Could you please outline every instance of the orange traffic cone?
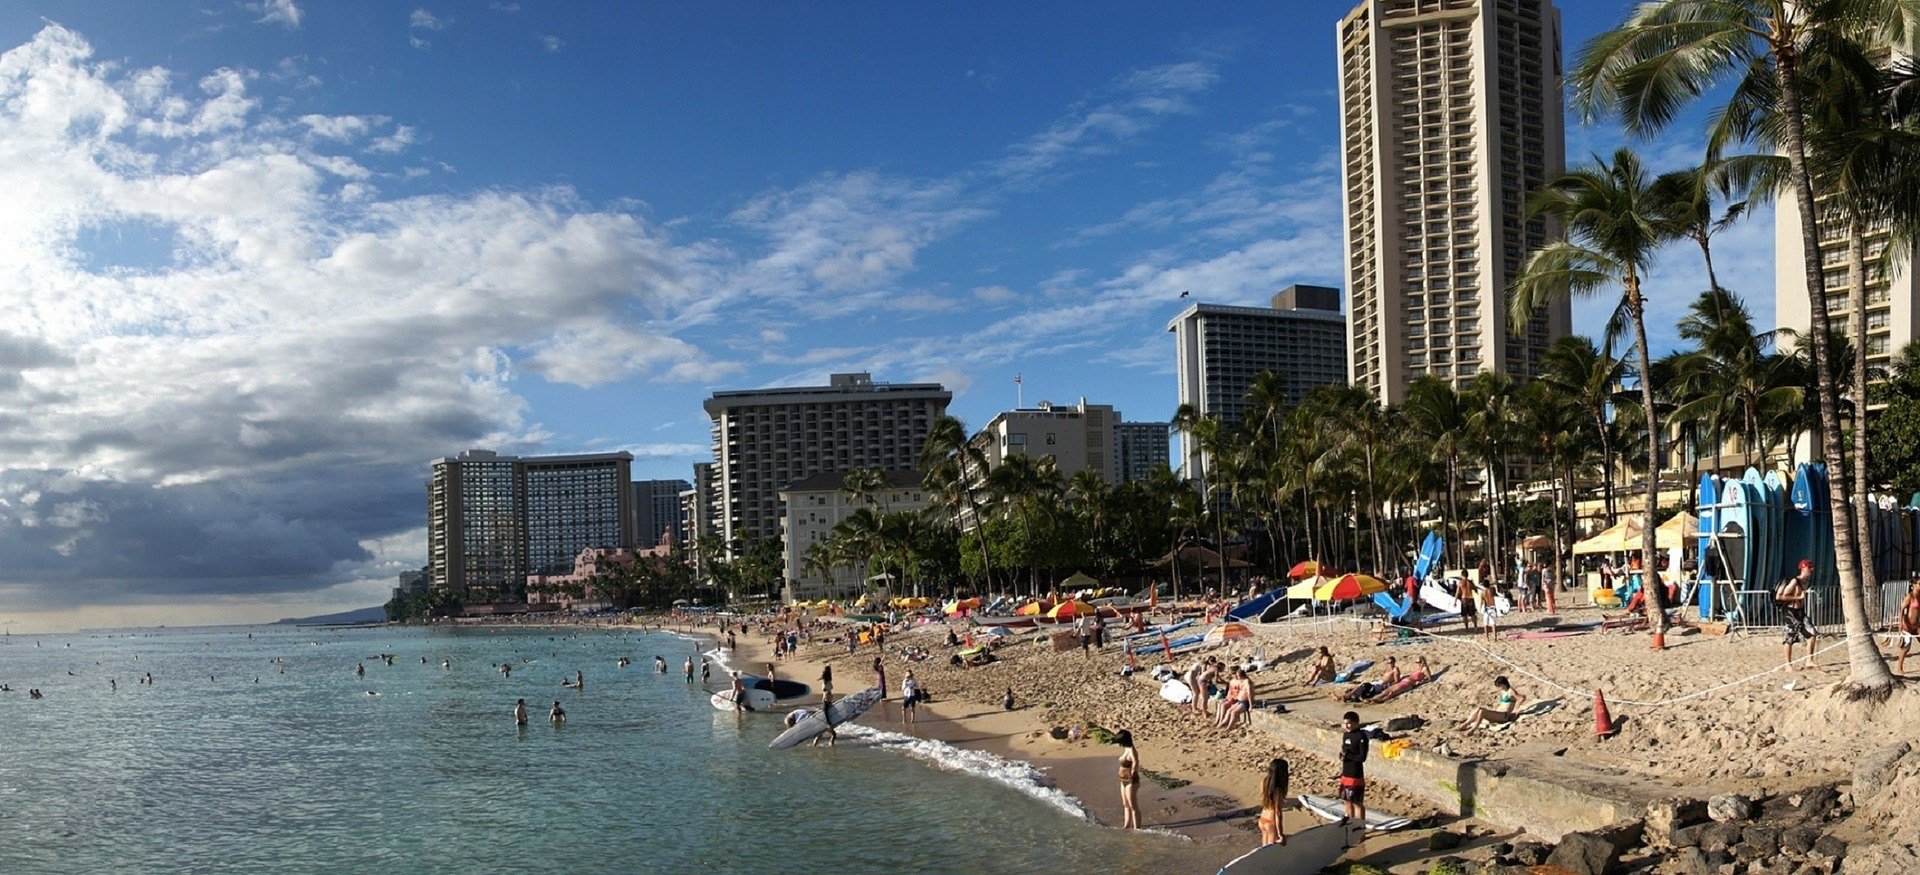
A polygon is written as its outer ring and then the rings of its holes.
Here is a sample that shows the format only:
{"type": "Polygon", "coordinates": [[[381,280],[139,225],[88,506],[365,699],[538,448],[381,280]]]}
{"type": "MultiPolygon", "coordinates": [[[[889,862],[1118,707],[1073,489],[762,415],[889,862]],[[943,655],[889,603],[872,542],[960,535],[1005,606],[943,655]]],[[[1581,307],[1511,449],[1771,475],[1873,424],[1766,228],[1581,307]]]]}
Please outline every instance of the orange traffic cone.
{"type": "Polygon", "coordinates": [[[1602,690],[1596,689],[1593,708],[1595,717],[1595,724],[1594,733],[1597,737],[1604,738],[1609,737],[1617,731],[1614,725],[1602,690]]]}
{"type": "Polygon", "coordinates": [[[1653,633],[1650,650],[1661,651],[1665,649],[1664,640],[1664,628],[1653,633]]]}

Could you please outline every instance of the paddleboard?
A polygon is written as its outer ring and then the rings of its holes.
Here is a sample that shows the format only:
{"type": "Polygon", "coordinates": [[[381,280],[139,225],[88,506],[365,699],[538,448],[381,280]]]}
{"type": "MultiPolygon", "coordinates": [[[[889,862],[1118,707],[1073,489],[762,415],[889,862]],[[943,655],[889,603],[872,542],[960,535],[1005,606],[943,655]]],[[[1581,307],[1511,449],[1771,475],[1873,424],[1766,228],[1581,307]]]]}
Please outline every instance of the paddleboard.
{"type": "MultiPolygon", "coordinates": [[[[1337,822],[1345,816],[1343,802],[1336,798],[1313,795],[1303,795],[1298,798],[1302,808],[1330,821],[1337,822]]],[[[1383,814],[1369,808],[1366,818],[1367,830],[1372,831],[1388,831],[1401,829],[1411,825],[1413,821],[1409,818],[1383,814]]]]}
{"type": "MultiPolygon", "coordinates": [[[[748,710],[762,710],[769,709],[775,704],[775,697],[770,693],[762,690],[748,689],[746,699],[748,710]]],[[[716,710],[731,712],[735,710],[735,693],[730,689],[712,695],[709,700],[716,710]]]]}
{"type": "Polygon", "coordinates": [[[1837,586],[1837,572],[1832,518],[1830,510],[1830,488],[1828,468],[1822,463],[1812,463],[1808,467],[1815,520],[1814,531],[1816,535],[1811,558],[1815,563],[1814,583],[1817,587],[1837,586]]]}
{"type": "Polygon", "coordinates": [[[1437,532],[1429,532],[1423,541],[1417,557],[1414,569],[1414,575],[1416,579],[1424,581],[1430,572],[1434,570],[1444,550],[1444,542],[1437,532]]]}
{"type": "Polygon", "coordinates": [[[1784,480],[1777,471],[1768,471],[1762,479],[1766,497],[1768,540],[1768,551],[1765,562],[1768,575],[1765,579],[1770,587],[1787,573],[1784,569],[1785,561],[1786,521],[1788,500],[1784,480]]]}
{"type": "Polygon", "coordinates": [[[1242,621],[1258,618],[1265,610],[1270,605],[1284,594],[1284,589],[1277,589],[1260,595],[1237,606],[1226,613],[1227,620],[1242,621]]]}
{"type": "Polygon", "coordinates": [[[1234,859],[1218,870],[1219,875],[1313,875],[1336,862],[1345,851],[1347,843],[1344,827],[1329,824],[1312,827],[1287,837],[1286,844],[1265,845],[1234,859]]]}
{"type": "Polygon", "coordinates": [[[1812,557],[1816,541],[1812,486],[1807,464],[1801,463],[1796,468],[1788,495],[1789,506],[1782,557],[1785,565],[1797,574],[1798,561],[1812,557]]]}
{"type": "Polygon", "coordinates": [[[793,726],[777,736],[769,746],[770,750],[784,750],[805,742],[825,732],[831,727],[842,725],[855,719],[869,710],[882,699],[882,691],[877,688],[868,688],[834,702],[827,710],[826,717],[816,711],[800,719],[793,726]]]}
{"type": "Polygon", "coordinates": [[[1448,589],[1444,581],[1440,583],[1423,583],[1420,589],[1420,595],[1422,602],[1443,612],[1458,614],[1461,609],[1460,600],[1448,589]]]}
{"type": "Polygon", "coordinates": [[[1177,679],[1171,679],[1163,683],[1160,690],[1161,697],[1174,704],[1187,704],[1193,700],[1193,693],[1190,687],[1182,681],[1177,679]]]}
{"type": "Polygon", "coordinates": [[[1716,478],[1710,473],[1702,473],[1699,484],[1697,512],[1698,524],[1697,557],[1698,561],[1697,614],[1700,619],[1711,619],[1714,614],[1714,583],[1720,560],[1715,556],[1714,541],[1719,515],[1717,505],[1719,494],[1716,478]]]}
{"type": "Polygon", "coordinates": [[[1411,610],[1412,602],[1404,593],[1397,598],[1391,594],[1385,591],[1373,594],[1372,600],[1388,614],[1391,619],[1398,620],[1405,616],[1411,610]]]}
{"type": "Polygon", "coordinates": [[[1364,672],[1374,664],[1372,660],[1359,660],[1350,665],[1345,669],[1336,674],[1335,681],[1341,683],[1350,682],[1358,675],[1364,672]]]}

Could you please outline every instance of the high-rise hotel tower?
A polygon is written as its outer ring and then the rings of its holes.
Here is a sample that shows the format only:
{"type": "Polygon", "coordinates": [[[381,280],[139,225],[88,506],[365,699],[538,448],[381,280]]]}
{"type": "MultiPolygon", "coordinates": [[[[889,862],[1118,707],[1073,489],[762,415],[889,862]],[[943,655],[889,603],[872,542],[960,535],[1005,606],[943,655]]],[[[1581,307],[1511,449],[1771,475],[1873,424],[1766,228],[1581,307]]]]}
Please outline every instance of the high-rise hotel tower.
{"type": "Polygon", "coordinates": [[[1556,229],[1524,215],[1527,196],[1564,170],[1560,24],[1557,10],[1547,0],[1363,0],[1338,25],[1349,324],[1349,379],[1385,402],[1397,403],[1415,378],[1431,373],[1461,385],[1483,370],[1532,377],[1547,346],[1569,331],[1570,308],[1564,300],[1539,311],[1518,333],[1509,330],[1506,289],[1532,250],[1549,241],[1556,229]]]}

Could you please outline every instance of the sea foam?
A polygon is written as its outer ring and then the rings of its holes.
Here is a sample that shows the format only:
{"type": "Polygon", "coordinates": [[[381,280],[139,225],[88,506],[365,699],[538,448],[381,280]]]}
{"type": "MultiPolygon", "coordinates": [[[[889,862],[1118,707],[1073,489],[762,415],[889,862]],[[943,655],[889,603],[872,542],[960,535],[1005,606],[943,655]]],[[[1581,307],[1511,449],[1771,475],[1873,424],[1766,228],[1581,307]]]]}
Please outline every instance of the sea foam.
{"type": "Polygon", "coordinates": [[[1073,817],[1090,820],[1091,816],[1077,798],[1045,783],[1046,777],[1039,769],[1024,761],[1007,759],[990,753],[960,748],[942,741],[920,738],[855,724],[847,724],[838,728],[844,738],[856,739],[875,747],[898,751],[948,770],[975,775],[1000,783],[1073,817]]]}

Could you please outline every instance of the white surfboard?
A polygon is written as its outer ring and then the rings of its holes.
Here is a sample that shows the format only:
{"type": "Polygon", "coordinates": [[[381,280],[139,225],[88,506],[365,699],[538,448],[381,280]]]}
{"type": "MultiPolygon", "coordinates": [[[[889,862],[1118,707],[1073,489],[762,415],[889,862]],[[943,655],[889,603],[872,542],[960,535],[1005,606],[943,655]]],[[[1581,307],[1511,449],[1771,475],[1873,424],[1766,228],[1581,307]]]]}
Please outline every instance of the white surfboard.
{"type": "Polygon", "coordinates": [[[1460,601],[1452,592],[1440,585],[1430,582],[1422,585],[1419,592],[1421,599],[1424,603],[1441,611],[1456,614],[1460,611],[1460,601]]]}
{"type": "Polygon", "coordinates": [[[1229,862],[1218,871],[1220,875],[1313,875],[1337,861],[1346,850],[1345,827],[1329,824],[1312,827],[1287,837],[1286,844],[1265,845],[1229,862]]]}
{"type": "Polygon", "coordinates": [[[803,717],[774,740],[768,747],[772,750],[784,750],[795,746],[825,732],[830,728],[848,723],[866,712],[881,700],[882,692],[877,688],[868,688],[834,702],[827,710],[827,717],[816,711],[803,717]]]}
{"type": "Polygon", "coordinates": [[[1175,704],[1186,704],[1193,701],[1193,690],[1184,682],[1177,679],[1170,679],[1163,683],[1160,690],[1160,695],[1166,700],[1175,704]]]}
{"type": "MultiPolygon", "coordinates": [[[[1302,795],[1297,798],[1302,808],[1332,822],[1336,822],[1345,816],[1344,802],[1336,798],[1312,795],[1302,795]]],[[[1369,808],[1366,815],[1367,829],[1373,831],[1389,831],[1404,828],[1412,823],[1412,819],[1380,813],[1369,808]]]]}
{"type": "MultiPolygon", "coordinates": [[[[747,689],[746,704],[750,710],[763,710],[770,709],[776,701],[772,693],[756,689],[747,689]]],[[[715,709],[723,711],[735,711],[735,693],[730,689],[713,694],[709,699],[715,709]]]]}

